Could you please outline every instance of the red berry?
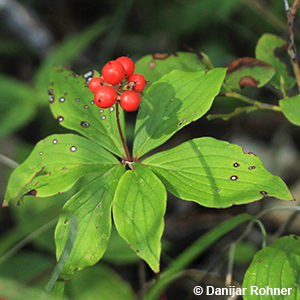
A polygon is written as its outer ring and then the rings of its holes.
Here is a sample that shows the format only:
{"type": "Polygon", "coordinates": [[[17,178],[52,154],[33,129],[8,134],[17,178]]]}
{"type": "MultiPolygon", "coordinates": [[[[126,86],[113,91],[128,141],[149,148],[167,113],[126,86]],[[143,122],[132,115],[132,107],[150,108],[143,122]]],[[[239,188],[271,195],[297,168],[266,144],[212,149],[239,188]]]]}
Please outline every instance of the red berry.
{"type": "Polygon", "coordinates": [[[138,92],[142,92],[146,85],[146,81],[143,75],[142,75],[138,73],[131,75],[129,78],[129,82],[134,82],[133,89],[134,91],[138,92]]]}
{"type": "Polygon", "coordinates": [[[133,73],[135,69],[135,65],[133,61],[129,58],[125,56],[123,56],[118,58],[117,57],[116,61],[120,62],[122,65],[124,69],[125,73],[125,78],[129,78],[133,73]]]}
{"type": "Polygon", "coordinates": [[[114,89],[110,86],[105,85],[97,88],[94,95],[94,100],[97,106],[101,107],[102,108],[106,108],[110,107],[115,104],[117,96],[117,95],[114,89]]]}
{"type": "Polygon", "coordinates": [[[126,91],[121,94],[120,104],[123,109],[130,112],[137,110],[137,107],[138,109],[140,103],[140,99],[137,93],[133,91],[126,91]]]}
{"type": "Polygon", "coordinates": [[[124,69],[121,63],[117,61],[110,61],[103,67],[102,71],[102,75],[105,81],[110,84],[114,85],[119,83],[124,79],[125,73],[124,69]]]}
{"type": "Polygon", "coordinates": [[[103,78],[99,77],[95,77],[93,78],[89,81],[88,88],[89,88],[91,92],[95,93],[96,89],[101,86],[104,85],[105,82],[103,78]]]}

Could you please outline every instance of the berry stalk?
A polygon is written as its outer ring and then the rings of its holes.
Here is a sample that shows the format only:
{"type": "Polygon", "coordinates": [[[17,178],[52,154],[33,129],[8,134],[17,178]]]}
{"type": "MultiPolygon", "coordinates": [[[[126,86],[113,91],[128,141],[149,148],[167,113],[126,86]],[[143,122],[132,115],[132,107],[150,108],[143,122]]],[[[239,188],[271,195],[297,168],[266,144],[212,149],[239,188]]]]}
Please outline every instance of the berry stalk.
{"type": "Polygon", "coordinates": [[[116,112],[117,124],[119,132],[122,142],[126,157],[125,156],[125,160],[131,162],[132,160],[131,156],[128,149],[124,136],[122,130],[119,117],[119,104],[117,100],[116,105],[116,112]]]}

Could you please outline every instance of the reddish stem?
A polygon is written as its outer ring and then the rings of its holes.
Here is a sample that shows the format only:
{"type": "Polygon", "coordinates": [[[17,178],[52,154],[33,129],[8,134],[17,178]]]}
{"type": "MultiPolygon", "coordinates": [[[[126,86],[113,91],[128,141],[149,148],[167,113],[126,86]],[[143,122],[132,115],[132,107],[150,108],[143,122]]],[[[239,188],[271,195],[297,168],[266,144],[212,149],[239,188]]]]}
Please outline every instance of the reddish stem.
{"type": "Polygon", "coordinates": [[[116,102],[116,115],[118,128],[119,132],[122,142],[126,157],[125,156],[125,160],[131,162],[132,160],[131,156],[128,149],[124,136],[122,130],[119,117],[119,104],[120,103],[116,102]]]}

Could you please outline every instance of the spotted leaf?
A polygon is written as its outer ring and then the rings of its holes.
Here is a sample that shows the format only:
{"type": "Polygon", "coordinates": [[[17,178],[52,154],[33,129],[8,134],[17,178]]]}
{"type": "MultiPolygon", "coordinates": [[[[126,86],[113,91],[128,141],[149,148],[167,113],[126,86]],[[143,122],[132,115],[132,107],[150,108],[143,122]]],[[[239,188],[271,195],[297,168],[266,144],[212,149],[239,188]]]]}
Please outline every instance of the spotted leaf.
{"type": "Polygon", "coordinates": [[[264,62],[254,58],[248,57],[243,57],[233,61],[228,65],[225,83],[226,83],[226,86],[232,89],[241,89],[247,86],[251,86],[259,88],[266,84],[272,78],[275,73],[275,69],[270,65],[264,62]]]}
{"type": "Polygon", "coordinates": [[[166,141],[180,129],[203,116],[210,108],[216,95],[218,94],[225,76],[226,69],[222,68],[216,68],[207,72],[203,71],[197,72],[186,72],[179,70],[175,70],[165,75],[159,80],[154,83],[146,92],[143,98],[137,118],[135,132],[135,138],[133,148],[134,156],[140,157],[166,141]]]}
{"type": "Polygon", "coordinates": [[[136,72],[142,74],[148,80],[150,84],[159,79],[164,75],[174,70],[193,71],[199,71],[207,69],[199,57],[195,53],[178,52],[173,54],[162,53],[158,53],[151,55],[147,55],[138,60],[136,64],[136,72]]]}
{"type": "Polygon", "coordinates": [[[288,120],[292,123],[296,125],[300,126],[300,94],[296,95],[287,99],[283,99],[279,102],[283,113],[288,120]]]}
{"type": "Polygon", "coordinates": [[[243,288],[246,288],[246,294],[242,297],[246,300],[250,299],[253,300],[267,299],[265,300],[282,299],[299,300],[300,284],[299,280],[300,272],[300,240],[298,236],[291,235],[280,238],[268,246],[258,252],[254,257],[244,277],[243,288]],[[268,289],[269,293],[261,294],[268,289]]]}
{"type": "Polygon", "coordinates": [[[119,162],[114,156],[94,142],[80,136],[69,134],[62,134],[60,135],[52,135],[40,141],[35,147],[30,155],[19,167],[15,169],[10,178],[5,196],[4,205],[8,204],[9,201],[13,200],[18,201],[26,195],[32,195],[42,197],[54,195],[68,190],[78,179],[86,174],[104,172],[119,162]]]}
{"type": "MultiPolygon", "coordinates": [[[[107,109],[101,109],[94,104],[93,93],[87,87],[88,81],[94,76],[100,76],[96,71],[91,71],[79,76],[61,67],[56,66],[52,68],[51,77],[51,81],[48,93],[49,93],[50,107],[54,116],[61,125],[65,127],[76,131],[89,138],[113,153],[117,155],[122,156],[124,152],[117,125],[116,117],[115,106],[107,109]]],[[[121,109],[120,114],[121,121],[124,131],[124,117],[121,109]]]]}
{"type": "Polygon", "coordinates": [[[199,138],[184,143],[172,149],[158,153],[144,160],[143,163],[151,168],[159,177],[165,185],[168,190],[176,196],[185,200],[194,201],[204,206],[222,208],[229,207],[235,204],[242,204],[252,202],[260,199],[266,196],[271,196],[286,200],[293,200],[292,196],[284,182],[279,177],[271,175],[265,168],[263,164],[259,158],[252,153],[245,153],[241,147],[224,141],[217,140],[213,138],[199,138]]]}
{"type": "Polygon", "coordinates": [[[62,253],[69,235],[70,227],[70,217],[75,218],[78,225],[76,237],[73,247],[60,276],[64,279],[68,279],[77,271],[89,266],[93,265],[101,259],[106,250],[110,236],[111,230],[111,209],[114,193],[119,179],[125,168],[120,165],[112,168],[102,175],[98,176],[76,194],[65,204],[64,208],[65,214],[62,214],[58,222],[55,233],[55,237],[58,260],[62,253]]]}
{"type": "Polygon", "coordinates": [[[288,54],[287,51],[288,47],[288,43],[283,39],[277,36],[272,34],[266,33],[259,39],[255,50],[256,54],[256,58],[257,58],[271,65],[275,68],[276,72],[274,76],[269,82],[276,88],[280,89],[280,77],[282,76],[285,82],[286,88],[292,88],[296,82],[294,78],[290,75],[288,71],[287,66],[281,59],[285,57],[288,58],[288,54]]]}
{"type": "Polygon", "coordinates": [[[164,227],[164,216],[166,208],[166,203],[167,197],[165,188],[162,183],[151,170],[137,163],[135,163],[135,170],[129,170],[120,179],[115,195],[113,209],[114,222],[120,235],[136,253],[140,257],[145,260],[155,273],[159,271],[159,265],[161,249],[161,239],[164,227]]]}

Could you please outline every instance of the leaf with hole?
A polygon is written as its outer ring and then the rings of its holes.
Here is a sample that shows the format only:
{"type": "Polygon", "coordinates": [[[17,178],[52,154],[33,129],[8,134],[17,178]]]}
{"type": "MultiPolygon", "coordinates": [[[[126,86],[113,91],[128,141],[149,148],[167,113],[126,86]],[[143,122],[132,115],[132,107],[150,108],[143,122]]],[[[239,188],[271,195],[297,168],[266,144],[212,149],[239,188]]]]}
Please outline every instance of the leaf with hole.
{"type": "Polygon", "coordinates": [[[300,126],[300,95],[298,95],[285,99],[280,100],[279,103],[283,113],[288,120],[292,123],[296,125],[300,126]]]}
{"type": "MultiPolygon", "coordinates": [[[[65,127],[76,131],[94,141],[108,150],[117,155],[122,156],[124,152],[117,125],[116,116],[115,105],[107,109],[100,109],[94,102],[93,93],[87,88],[88,80],[94,76],[99,76],[99,73],[91,70],[80,76],[73,73],[58,66],[52,68],[51,77],[51,81],[48,93],[49,93],[50,107],[54,116],[61,125],[65,127]]],[[[124,118],[123,111],[120,109],[120,116],[123,129],[124,131],[124,118]]]]}
{"type": "Polygon", "coordinates": [[[165,187],[153,172],[148,168],[137,163],[135,163],[135,170],[128,170],[120,179],[115,195],[113,205],[113,217],[117,230],[120,235],[130,246],[136,253],[140,257],[145,260],[154,272],[159,272],[159,266],[161,250],[161,239],[164,227],[164,216],[166,208],[166,203],[167,197],[165,187]]]}
{"type": "Polygon", "coordinates": [[[201,60],[197,55],[193,53],[183,52],[177,52],[173,54],[162,53],[158,53],[151,55],[147,55],[143,57],[136,62],[136,67],[135,72],[143,74],[143,75],[150,84],[156,81],[166,74],[174,70],[180,70],[192,72],[201,71],[207,69],[201,60]]]}
{"type": "Polygon", "coordinates": [[[254,58],[248,57],[244,57],[235,60],[230,63],[227,68],[227,72],[225,82],[226,86],[232,89],[242,89],[246,86],[251,86],[259,88],[263,86],[268,82],[269,82],[275,73],[275,69],[270,65],[264,62],[254,58]]]}
{"type": "Polygon", "coordinates": [[[60,277],[64,279],[68,279],[77,271],[89,266],[93,265],[101,259],[106,250],[110,236],[111,228],[111,208],[115,190],[119,179],[124,171],[124,167],[120,166],[116,166],[99,176],[98,176],[83,188],[68,201],[64,207],[64,212],[59,219],[55,233],[56,248],[57,258],[59,259],[67,241],[70,229],[70,217],[74,217],[78,225],[76,239],[67,261],[62,270],[60,277]]]}
{"type": "Polygon", "coordinates": [[[292,88],[296,82],[294,78],[290,75],[288,71],[287,66],[282,60],[283,56],[288,57],[287,49],[288,51],[288,43],[283,39],[277,36],[272,34],[267,33],[262,35],[257,44],[255,52],[256,52],[256,58],[265,62],[271,65],[275,68],[276,72],[274,76],[270,81],[270,82],[275,88],[280,89],[281,84],[280,83],[280,77],[282,76],[284,80],[286,88],[292,88]]]}
{"type": "Polygon", "coordinates": [[[300,284],[299,280],[300,272],[300,239],[296,236],[292,235],[280,238],[268,246],[256,253],[245,275],[243,283],[243,288],[247,288],[244,299],[258,300],[262,298],[266,300],[281,299],[299,300],[300,284]],[[258,290],[262,289],[266,290],[268,288],[273,290],[273,295],[269,294],[262,296],[253,292],[253,288],[258,290]],[[279,288],[281,292],[279,295],[279,288]]]}
{"type": "Polygon", "coordinates": [[[26,195],[45,197],[61,193],[70,189],[75,182],[84,175],[103,172],[109,169],[114,165],[119,164],[119,161],[111,154],[94,142],[80,136],[69,134],[61,134],[59,135],[52,135],[40,141],[35,147],[28,158],[17,168],[13,172],[8,183],[4,202],[5,206],[10,200],[18,201],[26,195]]]}
{"type": "Polygon", "coordinates": [[[185,200],[193,201],[207,207],[225,208],[237,204],[249,203],[262,198],[266,196],[270,196],[285,200],[294,200],[285,183],[279,177],[271,175],[265,168],[260,159],[252,153],[245,153],[241,147],[224,141],[217,140],[213,138],[198,138],[184,143],[172,149],[158,153],[144,160],[142,163],[150,167],[155,172],[165,185],[168,190],[176,196],[185,200]]]}
{"type": "Polygon", "coordinates": [[[222,68],[216,68],[207,72],[203,71],[197,72],[186,72],[179,70],[175,70],[165,75],[149,87],[145,93],[137,117],[133,150],[134,157],[140,157],[156,147],[162,144],[183,127],[200,118],[209,110],[215,97],[219,92],[225,76],[226,69],[222,68]]]}

